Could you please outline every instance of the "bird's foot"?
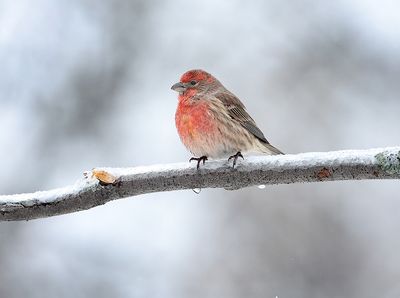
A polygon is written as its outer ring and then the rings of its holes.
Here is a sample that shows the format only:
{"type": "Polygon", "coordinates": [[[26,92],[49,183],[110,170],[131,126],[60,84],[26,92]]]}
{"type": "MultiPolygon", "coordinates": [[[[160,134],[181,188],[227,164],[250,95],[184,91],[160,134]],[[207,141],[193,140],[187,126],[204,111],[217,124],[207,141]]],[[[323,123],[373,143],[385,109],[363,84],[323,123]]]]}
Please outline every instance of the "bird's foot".
{"type": "Polygon", "coordinates": [[[238,158],[241,157],[244,161],[244,158],[240,151],[239,151],[234,155],[233,155],[228,158],[228,163],[232,158],[233,160],[233,169],[235,166],[238,158]]]}
{"type": "Polygon", "coordinates": [[[206,160],[208,160],[207,156],[202,156],[198,158],[194,157],[190,158],[189,162],[193,161],[197,161],[197,169],[199,169],[200,165],[200,164],[202,161],[204,166],[206,160]]]}

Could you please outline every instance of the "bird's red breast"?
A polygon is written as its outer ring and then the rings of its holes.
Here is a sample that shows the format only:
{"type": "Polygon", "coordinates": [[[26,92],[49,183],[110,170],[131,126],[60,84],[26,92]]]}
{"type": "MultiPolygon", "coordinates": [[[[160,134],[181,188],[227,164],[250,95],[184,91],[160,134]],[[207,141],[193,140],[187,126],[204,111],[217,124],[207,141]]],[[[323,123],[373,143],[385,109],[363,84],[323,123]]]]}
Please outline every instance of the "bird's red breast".
{"type": "Polygon", "coordinates": [[[217,129],[215,120],[213,122],[213,116],[209,110],[208,103],[204,101],[195,102],[195,103],[189,101],[191,100],[180,99],[176,112],[175,119],[177,129],[180,137],[183,143],[189,148],[196,147],[198,143],[204,142],[206,138],[215,133],[217,129]]]}
{"type": "Polygon", "coordinates": [[[182,142],[194,155],[199,156],[204,155],[204,152],[209,152],[208,156],[213,156],[214,150],[219,150],[218,142],[220,142],[221,137],[218,128],[218,122],[216,122],[213,115],[210,110],[209,105],[207,101],[180,100],[175,115],[175,124],[182,142]]]}

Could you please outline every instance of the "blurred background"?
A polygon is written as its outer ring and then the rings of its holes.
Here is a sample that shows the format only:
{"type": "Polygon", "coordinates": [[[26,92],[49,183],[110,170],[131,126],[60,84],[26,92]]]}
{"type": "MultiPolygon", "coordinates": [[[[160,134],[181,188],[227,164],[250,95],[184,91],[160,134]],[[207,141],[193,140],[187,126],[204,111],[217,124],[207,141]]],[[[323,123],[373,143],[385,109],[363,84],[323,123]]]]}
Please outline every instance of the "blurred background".
{"type": "MultiPolygon", "coordinates": [[[[177,100],[170,88],[187,69],[202,68],[214,74],[229,89],[241,98],[269,141],[287,153],[381,147],[399,145],[400,85],[400,4],[390,0],[316,1],[303,0],[285,1],[276,0],[243,2],[238,0],[223,1],[69,0],[0,0],[0,167],[0,195],[43,190],[73,184],[85,170],[98,166],[123,167],[187,161],[190,155],[180,142],[174,126],[174,116],[177,100]]],[[[262,190],[254,187],[236,191],[205,189],[198,196],[190,190],[146,195],[117,201],[83,212],[27,222],[0,222],[0,297],[288,297],[400,297],[400,209],[399,184],[395,181],[350,181],[322,183],[270,186],[262,190]]]]}

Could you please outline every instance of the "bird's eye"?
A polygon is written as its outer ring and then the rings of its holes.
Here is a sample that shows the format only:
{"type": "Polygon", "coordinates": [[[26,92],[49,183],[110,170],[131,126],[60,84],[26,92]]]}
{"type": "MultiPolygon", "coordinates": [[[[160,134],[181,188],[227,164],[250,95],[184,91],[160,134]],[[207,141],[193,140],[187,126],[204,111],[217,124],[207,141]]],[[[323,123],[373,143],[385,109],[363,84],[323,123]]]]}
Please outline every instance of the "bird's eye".
{"type": "Polygon", "coordinates": [[[194,80],[193,79],[190,83],[192,86],[196,85],[197,82],[194,80]]]}

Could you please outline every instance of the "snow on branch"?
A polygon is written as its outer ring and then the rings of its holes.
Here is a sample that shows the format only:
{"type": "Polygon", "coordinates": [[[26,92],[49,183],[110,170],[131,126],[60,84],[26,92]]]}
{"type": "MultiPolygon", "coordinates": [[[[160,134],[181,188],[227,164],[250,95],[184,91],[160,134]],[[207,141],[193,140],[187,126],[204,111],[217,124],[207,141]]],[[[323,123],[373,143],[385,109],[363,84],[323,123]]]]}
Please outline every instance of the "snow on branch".
{"type": "Polygon", "coordinates": [[[226,160],[209,161],[197,171],[195,164],[184,163],[128,168],[102,168],[89,172],[87,177],[77,181],[74,185],[63,188],[26,194],[21,194],[0,196],[0,220],[26,220],[47,217],[89,209],[106,203],[113,200],[149,193],[167,191],[200,188],[223,188],[232,190],[255,185],[284,184],[303,182],[374,179],[400,179],[400,147],[385,148],[364,150],[353,150],[318,153],[306,153],[294,155],[264,156],[252,156],[240,161],[234,170],[226,160]],[[99,178],[102,182],[93,177],[99,178]]]}

